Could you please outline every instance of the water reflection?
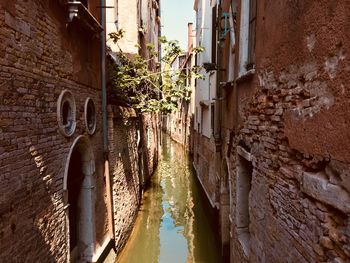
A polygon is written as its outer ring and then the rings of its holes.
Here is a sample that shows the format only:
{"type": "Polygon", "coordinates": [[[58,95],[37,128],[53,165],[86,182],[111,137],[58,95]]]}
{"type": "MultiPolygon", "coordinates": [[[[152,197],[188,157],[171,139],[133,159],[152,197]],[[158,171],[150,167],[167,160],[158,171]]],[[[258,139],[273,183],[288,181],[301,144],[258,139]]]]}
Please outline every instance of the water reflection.
{"type": "Polygon", "coordinates": [[[143,262],[147,263],[160,262],[174,263],[187,262],[220,262],[217,244],[217,237],[215,234],[214,223],[212,219],[208,214],[209,207],[205,200],[193,175],[189,159],[183,148],[171,140],[168,136],[164,136],[162,147],[162,157],[156,172],[152,179],[150,187],[145,194],[133,233],[126,247],[117,262],[130,263],[138,263],[143,262]]]}

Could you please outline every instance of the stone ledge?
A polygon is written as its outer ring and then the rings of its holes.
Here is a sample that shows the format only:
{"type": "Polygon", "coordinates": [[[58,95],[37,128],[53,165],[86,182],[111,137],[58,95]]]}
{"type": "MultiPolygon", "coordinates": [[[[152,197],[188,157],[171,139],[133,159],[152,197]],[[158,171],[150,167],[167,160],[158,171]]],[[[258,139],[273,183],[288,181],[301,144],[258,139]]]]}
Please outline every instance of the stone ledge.
{"type": "Polygon", "coordinates": [[[325,174],[321,172],[317,173],[312,173],[304,172],[300,183],[302,191],[306,194],[324,203],[336,208],[344,213],[349,214],[350,212],[350,195],[341,187],[337,185],[330,183],[325,174]]]}
{"type": "Polygon", "coordinates": [[[239,76],[235,81],[237,83],[243,82],[251,78],[255,75],[256,71],[255,69],[251,69],[247,71],[239,76]]]}
{"type": "Polygon", "coordinates": [[[250,237],[250,236],[249,232],[245,229],[238,228],[237,230],[238,240],[246,257],[248,258],[249,256],[250,237]]]}

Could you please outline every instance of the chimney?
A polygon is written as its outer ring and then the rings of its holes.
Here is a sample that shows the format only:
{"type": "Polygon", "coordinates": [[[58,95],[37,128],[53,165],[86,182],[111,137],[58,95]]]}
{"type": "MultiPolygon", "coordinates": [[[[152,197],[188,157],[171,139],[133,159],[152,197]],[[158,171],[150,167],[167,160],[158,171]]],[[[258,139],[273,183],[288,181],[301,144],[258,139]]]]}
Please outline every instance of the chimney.
{"type": "Polygon", "coordinates": [[[191,51],[193,47],[193,40],[192,35],[193,23],[188,23],[188,52],[192,52],[191,51]]]}

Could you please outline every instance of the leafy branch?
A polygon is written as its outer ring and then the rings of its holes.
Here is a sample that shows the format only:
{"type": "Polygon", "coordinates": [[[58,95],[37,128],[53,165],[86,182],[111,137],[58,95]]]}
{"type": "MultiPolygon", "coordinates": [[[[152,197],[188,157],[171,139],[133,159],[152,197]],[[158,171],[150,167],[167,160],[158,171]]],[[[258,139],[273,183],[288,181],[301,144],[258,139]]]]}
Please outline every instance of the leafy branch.
{"type": "MultiPolygon", "coordinates": [[[[119,51],[117,55],[118,59],[118,63],[109,63],[108,68],[112,90],[118,99],[130,105],[134,108],[142,112],[161,112],[168,113],[176,110],[179,103],[183,100],[189,101],[191,92],[191,88],[186,86],[187,79],[192,78],[200,78],[203,76],[198,73],[200,68],[196,67],[186,68],[186,65],[181,65],[179,70],[171,68],[171,64],[176,57],[184,53],[179,46],[178,41],[169,41],[164,37],[160,37],[159,40],[163,47],[164,54],[161,59],[162,71],[156,71],[152,65],[158,64],[158,53],[155,49],[154,45],[150,44],[146,45],[148,56],[145,58],[138,54],[131,56],[124,53],[118,44],[118,41],[123,38],[125,31],[121,29],[108,35],[118,47],[119,51]]],[[[205,50],[201,47],[197,47],[192,50],[193,54],[199,53],[205,50]]],[[[138,46],[139,50],[142,47],[138,46]]]]}

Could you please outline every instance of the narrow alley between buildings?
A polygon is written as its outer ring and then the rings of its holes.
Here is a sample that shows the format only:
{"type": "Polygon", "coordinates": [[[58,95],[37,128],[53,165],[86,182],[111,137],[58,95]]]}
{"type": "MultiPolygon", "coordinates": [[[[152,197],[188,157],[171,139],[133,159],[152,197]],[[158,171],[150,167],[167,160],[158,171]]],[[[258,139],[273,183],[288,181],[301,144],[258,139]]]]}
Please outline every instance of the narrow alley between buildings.
{"type": "Polygon", "coordinates": [[[0,263],[137,263],[177,262],[182,263],[350,263],[350,0],[25,0],[0,0],[0,263]]]}
{"type": "Polygon", "coordinates": [[[192,162],[184,147],[171,139],[169,135],[164,135],[161,148],[161,155],[158,166],[144,195],[136,222],[129,241],[116,262],[123,263],[156,262],[172,263],[185,262],[202,262],[215,263],[220,261],[219,238],[216,225],[216,218],[215,211],[212,209],[212,214],[208,213],[210,206],[200,185],[194,174],[192,166],[192,162]]]}

